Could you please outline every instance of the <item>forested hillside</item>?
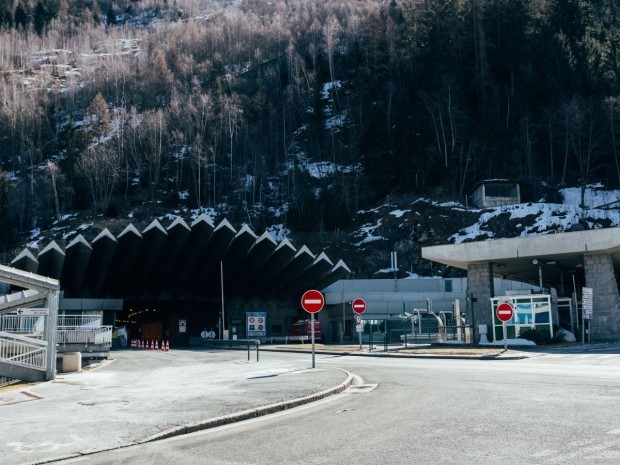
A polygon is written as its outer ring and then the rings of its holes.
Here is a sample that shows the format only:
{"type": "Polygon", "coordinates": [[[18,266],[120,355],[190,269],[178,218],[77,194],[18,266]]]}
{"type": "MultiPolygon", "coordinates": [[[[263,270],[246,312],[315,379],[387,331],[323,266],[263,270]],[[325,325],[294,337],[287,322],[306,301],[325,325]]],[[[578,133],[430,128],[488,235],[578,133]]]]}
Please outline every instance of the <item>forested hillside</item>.
{"type": "Polygon", "coordinates": [[[0,0],[0,183],[0,244],[12,244],[20,233],[36,227],[46,228],[63,213],[82,211],[112,217],[209,208],[235,222],[248,222],[257,232],[274,223],[296,231],[334,231],[350,226],[359,211],[392,194],[422,194],[440,197],[462,197],[481,179],[502,177],[520,180],[525,199],[537,199],[563,185],[585,185],[597,181],[612,188],[620,185],[617,139],[620,135],[620,4],[615,0],[424,0],[243,0],[227,2],[204,0],[0,0]]]}

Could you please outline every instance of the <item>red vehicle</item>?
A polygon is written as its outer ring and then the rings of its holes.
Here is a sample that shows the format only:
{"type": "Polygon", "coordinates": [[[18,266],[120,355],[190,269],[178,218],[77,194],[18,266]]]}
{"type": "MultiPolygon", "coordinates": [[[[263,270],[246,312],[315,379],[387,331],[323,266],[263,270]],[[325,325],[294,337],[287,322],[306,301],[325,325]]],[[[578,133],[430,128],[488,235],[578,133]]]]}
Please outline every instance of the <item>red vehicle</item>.
{"type": "MultiPolygon", "coordinates": [[[[311,335],[312,328],[310,319],[306,319],[304,320],[300,320],[293,324],[291,336],[307,336],[308,340],[311,340],[312,334],[311,335]]],[[[319,321],[315,319],[314,322],[314,331],[315,341],[323,341],[322,329],[319,321]]]]}

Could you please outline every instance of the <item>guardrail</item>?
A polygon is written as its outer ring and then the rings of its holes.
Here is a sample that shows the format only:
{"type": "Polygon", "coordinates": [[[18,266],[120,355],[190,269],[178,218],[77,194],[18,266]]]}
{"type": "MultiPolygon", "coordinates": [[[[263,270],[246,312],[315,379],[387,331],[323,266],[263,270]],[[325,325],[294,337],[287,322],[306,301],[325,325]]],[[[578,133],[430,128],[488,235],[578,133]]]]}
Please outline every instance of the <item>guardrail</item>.
{"type": "Polygon", "coordinates": [[[101,326],[101,316],[97,315],[59,315],[57,321],[57,327],[60,329],[68,329],[88,327],[96,327],[101,326]]]}
{"type": "Polygon", "coordinates": [[[207,346],[212,346],[220,348],[229,349],[239,349],[247,347],[247,351],[248,361],[250,360],[250,350],[253,345],[256,349],[256,361],[259,362],[259,349],[261,341],[260,340],[246,339],[223,340],[217,339],[206,339],[204,343],[206,347],[207,346]]]}
{"type": "MultiPolygon", "coordinates": [[[[57,322],[57,342],[62,343],[91,344],[105,344],[111,347],[112,341],[112,326],[101,326],[101,316],[89,315],[84,316],[80,315],[63,315],[58,317],[57,322]]],[[[31,337],[42,338],[44,329],[44,316],[16,315],[9,314],[0,316],[0,330],[9,333],[21,335],[27,334],[31,337]]]]}
{"type": "Polygon", "coordinates": [[[43,332],[44,319],[40,316],[20,315],[9,315],[0,315],[0,331],[18,334],[42,334],[43,332]]]}
{"type": "Polygon", "coordinates": [[[267,337],[261,338],[261,343],[268,343],[272,344],[275,342],[284,342],[286,345],[290,342],[299,342],[303,343],[311,339],[307,336],[283,336],[277,337],[267,337]]]}
{"type": "Polygon", "coordinates": [[[47,368],[47,349],[48,345],[46,341],[42,341],[13,334],[4,332],[0,332],[0,360],[7,363],[24,367],[45,371],[47,368]]]}
{"type": "Polygon", "coordinates": [[[0,376],[0,387],[8,386],[8,385],[16,383],[20,381],[20,380],[4,376],[0,376]]]}
{"type": "Polygon", "coordinates": [[[57,328],[56,337],[56,342],[59,344],[98,344],[111,346],[112,342],[112,326],[102,326],[90,328],[84,327],[67,327],[57,328]]]}

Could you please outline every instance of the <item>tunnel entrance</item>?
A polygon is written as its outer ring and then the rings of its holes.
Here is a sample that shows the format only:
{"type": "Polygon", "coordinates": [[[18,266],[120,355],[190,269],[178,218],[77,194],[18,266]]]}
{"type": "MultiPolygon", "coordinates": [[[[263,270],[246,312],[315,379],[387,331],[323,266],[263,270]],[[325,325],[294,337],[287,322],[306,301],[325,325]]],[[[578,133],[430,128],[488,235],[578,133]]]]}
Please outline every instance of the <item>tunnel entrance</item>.
{"type": "Polygon", "coordinates": [[[197,301],[188,302],[182,301],[136,300],[124,302],[123,310],[117,314],[116,323],[120,326],[125,325],[128,331],[128,340],[137,339],[148,341],[155,341],[168,340],[170,345],[177,346],[189,345],[191,338],[199,338],[202,331],[211,330],[218,334],[221,304],[211,302],[197,301]]]}

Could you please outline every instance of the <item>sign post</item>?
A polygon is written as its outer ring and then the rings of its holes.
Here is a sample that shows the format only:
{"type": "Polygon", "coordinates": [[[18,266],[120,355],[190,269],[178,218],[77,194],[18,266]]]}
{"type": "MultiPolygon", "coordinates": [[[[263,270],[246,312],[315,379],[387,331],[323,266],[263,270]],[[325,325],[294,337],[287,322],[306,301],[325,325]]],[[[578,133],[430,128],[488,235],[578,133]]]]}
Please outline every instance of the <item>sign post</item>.
{"type": "Polygon", "coordinates": [[[352,303],[352,308],[356,316],[356,329],[358,333],[359,337],[359,345],[360,351],[362,348],[362,337],[363,327],[361,321],[361,314],[365,312],[366,308],[366,302],[360,298],[356,298],[352,303]]]}
{"type": "Polygon", "coordinates": [[[504,350],[507,350],[507,323],[513,316],[514,311],[511,303],[507,302],[502,302],[497,305],[496,311],[496,315],[499,320],[503,322],[504,350]]]}
{"type": "Polygon", "coordinates": [[[311,328],[312,350],[312,368],[315,368],[315,327],[314,314],[319,312],[324,307],[324,297],[318,290],[308,290],[302,295],[301,302],[302,308],[307,312],[311,314],[311,328]]]}

